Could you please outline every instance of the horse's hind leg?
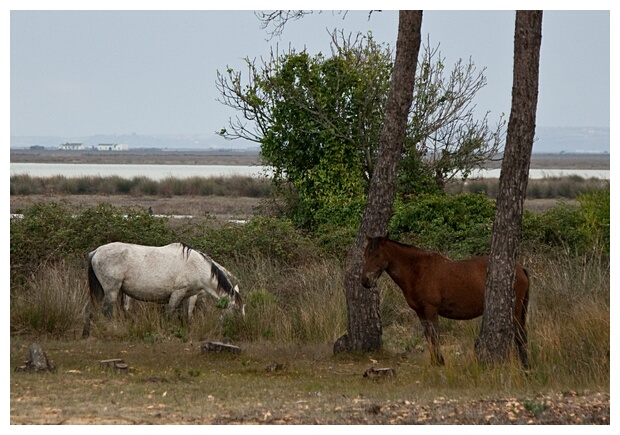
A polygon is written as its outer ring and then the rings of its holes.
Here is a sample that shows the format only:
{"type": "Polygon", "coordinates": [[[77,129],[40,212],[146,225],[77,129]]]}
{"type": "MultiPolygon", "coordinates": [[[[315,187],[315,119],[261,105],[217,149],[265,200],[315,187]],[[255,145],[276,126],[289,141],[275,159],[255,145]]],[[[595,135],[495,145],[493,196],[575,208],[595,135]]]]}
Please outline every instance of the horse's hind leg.
{"type": "Polygon", "coordinates": [[[172,293],[169,299],[168,303],[167,314],[169,319],[172,319],[176,311],[185,298],[186,292],[185,290],[181,291],[177,291],[172,293]]]}
{"type": "Polygon", "coordinates": [[[515,344],[516,344],[521,362],[524,368],[529,368],[528,354],[527,349],[527,333],[525,329],[525,325],[522,325],[521,322],[516,322],[515,339],[515,344]]]}
{"type": "Polygon", "coordinates": [[[417,313],[423,326],[426,339],[429,345],[431,356],[431,361],[433,365],[444,365],[444,359],[440,350],[440,339],[438,325],[438,315],[435,309],[431,307],[432,308],[427,308],[423,314],[417,313]]]}
{"type": "Polygon", "coordinates": [[[92,304],[90,298],[89,298],[86,303],[83,310],[84,314],[84,320],[82,337],[87,339],[90,335],[90,324],[92,320],[93,313],[92,310],[92,304]]]}
{"type": "Polygon", "coordinates": [[[103,301],[103,312],[106,318],[110,319],[113,313],[114,307],[117,303],[120,287],[106,292],[103,301]]]}
{"type": "Polygon", "coordinates": [[[524,368],[529,368],[527,345],[527,340],[526,319],[528,304],[528,295],[526,294],[522,303],[521,309],[515,313],[515,343],[518,350],[521,362],[524,368]]]}

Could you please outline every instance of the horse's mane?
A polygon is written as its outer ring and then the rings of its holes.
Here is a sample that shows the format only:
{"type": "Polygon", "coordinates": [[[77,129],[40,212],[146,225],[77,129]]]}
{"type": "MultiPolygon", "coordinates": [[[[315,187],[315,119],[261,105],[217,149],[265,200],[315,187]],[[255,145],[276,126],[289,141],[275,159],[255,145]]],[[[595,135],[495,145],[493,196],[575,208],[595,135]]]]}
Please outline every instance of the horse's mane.
{"type": "Polygon", "coordinates": [[[235,292],[232,284],[222,269],[219,268],[217,264],[213,261],[211,261],[211,278],[217,278],[217,285],[218,289],[225,291],[229,296],[234,296],[235,292]]]}
{"type": "Polygon", "coordinates": [[[182,247],[182,256],[183,256],[187,259],[188,259],[191,251],[195,251],[203,255],[204,257],[204,254],[199,251],[195,250],[194,248],[187,244],[183,242],[179,242],[182,247]]]}
{"type": "Polygon", "coordinates": [[[225,272],[225,269],[214,261],[214,260],[204,253],[200,251],[195,249],[189,245],[181,241],[182,251],[183,256],[187,259],[192,251],[194,251],[201,255],[205,261],[211,263],[211,278],[216,278],[217,282],[217,286],[219,290],[223,290],[225,292],[230,296],[234,296],[235,294],[234,287],[225,272]]]}
{"type": "Polygon", "coordinates": [[[419,251],[427,251],[427,250],[420,248],[414,245],[408,244],[394,240],[390,239],[388,239],[390,242],[396,245],[405,249],[419,251]]]}
{"type": "MultiPolygon", "coordinates": [[[[399,247],[400,248],[417,255],[442,255],[434,251],[418,247],[414,245],[404,243],[394,240],[388,238],[387,241],[399,247]]],[[[383,238],[379,237],[376,237],[372,239],[373,246],[372,244],[372,249],[376,249],[383,238]]]]}

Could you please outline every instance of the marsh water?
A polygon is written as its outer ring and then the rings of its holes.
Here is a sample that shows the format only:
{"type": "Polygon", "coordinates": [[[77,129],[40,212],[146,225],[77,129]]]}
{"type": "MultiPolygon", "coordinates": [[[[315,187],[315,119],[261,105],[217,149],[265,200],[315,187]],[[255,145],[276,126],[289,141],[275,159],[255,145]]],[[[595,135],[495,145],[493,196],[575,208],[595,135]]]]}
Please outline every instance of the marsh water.
{"type": "MultiPolygon", "coordinates": [[[[172,177],[178,178],[232,176],[270,176],[271,172],[267,166],[215,165],[185,165],[153,164],[77,164],[55,163],[10,163],[10,175],[27,174],[33,177],[41,177],[64,176],[70,178],[88,176],[99,176],[103,177],[116,176],[125,178],[144,177],[156,180],[160,180],[172,177]]],[[[529,175],[531,179],[576,175],[586,178],[610,179],[610,170],[588,169],[531,169],[529,175]]],[[[496,169],[473,171],[469,178],[499,178],[500,170],[496,169]]]]}

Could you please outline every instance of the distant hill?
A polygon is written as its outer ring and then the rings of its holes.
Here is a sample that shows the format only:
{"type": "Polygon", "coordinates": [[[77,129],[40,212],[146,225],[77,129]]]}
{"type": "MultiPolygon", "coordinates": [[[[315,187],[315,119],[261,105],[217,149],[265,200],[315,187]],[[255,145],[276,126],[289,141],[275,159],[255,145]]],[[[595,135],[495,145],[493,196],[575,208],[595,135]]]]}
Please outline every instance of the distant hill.
{"type": "MultiPolygon", "coordinates": [[[[215,134],[146,135],[137,134],[106,135],[102,134],[85,137],[24,136],[10,136],[10,148],[29,148],[36,145],[54,149],[64,142],[82,143],[87,147],[95,147],[101,143],[119,143],[128,144],[130,149],[143,148],[155,148],[160,149],[183,150],[231,149],[238,150],[253,148],[258,149],[258,144],[244,140],[228,141],[215,134]]],[[[569,127],[539,127],[536,133],[533,153],[610,153],[610,128],[569,127]]]]}

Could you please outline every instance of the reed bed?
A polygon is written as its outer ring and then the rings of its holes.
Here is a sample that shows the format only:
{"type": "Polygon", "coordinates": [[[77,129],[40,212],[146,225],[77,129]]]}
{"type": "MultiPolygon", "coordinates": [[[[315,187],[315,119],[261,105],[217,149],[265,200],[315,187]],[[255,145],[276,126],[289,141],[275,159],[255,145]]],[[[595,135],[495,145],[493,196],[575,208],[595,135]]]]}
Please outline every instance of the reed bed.
{"type": "MultiPolygon", "coordinates": [[[[221,196],[262,198],[269,197],[271,193],[271,181],[264,177],[232,176],[175,178],[169,177],[159,181],[142,176],[129,178],[114,176],[103,177],[99,176],[71,177],[60,176],[48,177],[32,177],[26,174],[10,176],[10,195],[41,195],[50,194],[83,195],[87,194],[147,196],[152,195],[165,197],[186,195],[199,196],[221,196]]],[[[605,187],[610,181],[596,178],[587,178],[577,175],[558,177],[553,176],[529,180],[526,199],[554,199],[558,198],[573,199],[580,194],[590,190],[605,187]]],[[[496,198],[500,180],[492,178],[461,181],[452,181],[445,186],[448,193],[484,193],[491,198],[496,198]]]]}
{"type": "Polygon", "coordinates": [[[184,178],[168,177],[159,181],[142,176],[129,178],[114,176],[104,177],[100,176],[68,177],[63,176],[43,177],[32,177],[26,174],[10,176],[10,195],[17,195],[96,195],[111,195],[158,196],[169,197],[177,195],[247,197],[261,198],[268,197],[271,191],[271,183],[269,179],[263,177],[233,176],[203,177],[192,177],[184,178]]]}
{"type": "MultiPolygon", "coordinates": [[[[532,179],[528,181],[526,199],[556,199],[560,198],[569,199],[574,199],[581,194],[591,190],[603,188],[609,184],[609,181],[596,178],[587,178],[577,175],[571,175],[567,176],[551,176],[540,179],[532,179]]],[[[454,180],[447,184],[446,191],[453,194],[458,193],[483,193],[491,199],[496,199],[499,188],[499,179],[493,178],[481,178],[462,181],[454,180]]]]}

